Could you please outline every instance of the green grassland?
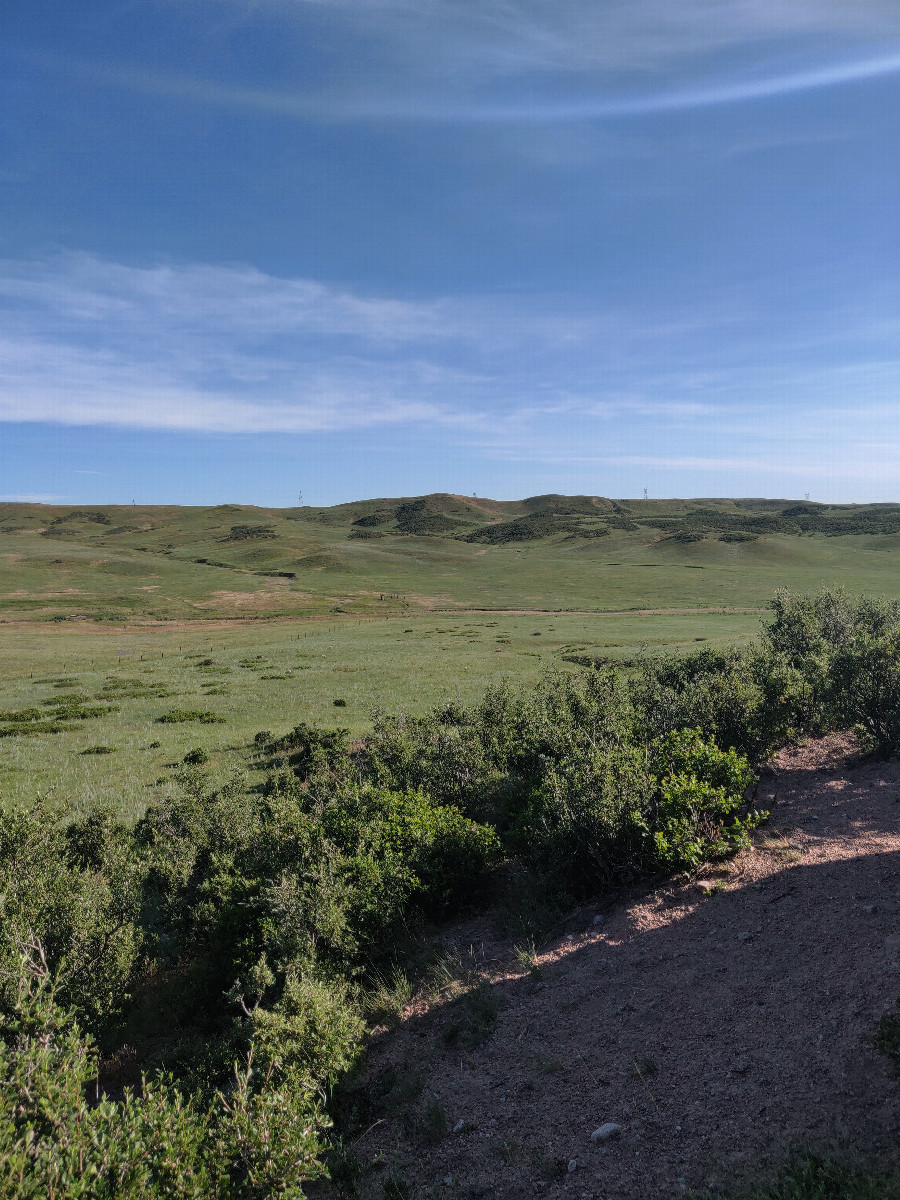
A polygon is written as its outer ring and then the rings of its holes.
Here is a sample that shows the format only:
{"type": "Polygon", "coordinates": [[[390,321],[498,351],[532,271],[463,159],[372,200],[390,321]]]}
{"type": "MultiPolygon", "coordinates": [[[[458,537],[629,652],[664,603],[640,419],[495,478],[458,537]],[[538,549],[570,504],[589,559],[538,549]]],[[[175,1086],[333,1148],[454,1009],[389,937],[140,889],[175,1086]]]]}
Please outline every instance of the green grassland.
{"type": "Polygon", "coordinates": [[[284,731],[301,721],[363,732],[375,707],[418,713],[446,700],[472,701],[499,677],[527,683],[549,668],[576,672],[597,655],[618,658],[734,642],[752,636],[766,602],[780,586],[805,591],[839,584],[854,592],[900,596],[900,506],[816,506],[782,501],[612,501],[604,498],[545,496],[514,503],[436,494],[412,499],[377,499],[329,508],[271,509],[227,505],[205,508],[0,504],[0,800],[23,804],[44,790],[75,811],[101,799],[134,816],[159,792],[189,749],[209,751],[215,772],[253,770],[248,747],[258,730],[284,731]],[[159,721],[172,710],[205,715],[207,720],[159,721]]]}
{"type": "Polygon", "coordinates": [[[491,681],[533,682],[546,669],[583,670],[570,659],[600,656],[631,659],[643,654],[733,643],[751,635],[759,621],[755,614],[452,616],[405,618],[251,622],[208,628],[141,627],[126,632],[61,624],[0,627],[0,730],[14,730],[14,736],[0,737],[0,797],[4,803],[26,803],[41,791],[57,798],[69,810],[79,811],[100,800],[134,816],[174,777],[173,767],[193,747],[208,750],[216,775],[251,769],[249,748],[256,731],[286,732],[300,721],[364,732],[376,707],[419,713],[448,699],[468,703],[480,696],[491,681]],[[41,709],[48,719],[74,696],[87,708],[116,709],[95,717],[63,719],[64,732],[28,734],[29,723],[4,723],[2,714],[41,709]],[[172,710],[208,713],[222,722],[160,722],[172,710]],[[83,753],[96,745],[111,748],[111,753],[83,753]]]}

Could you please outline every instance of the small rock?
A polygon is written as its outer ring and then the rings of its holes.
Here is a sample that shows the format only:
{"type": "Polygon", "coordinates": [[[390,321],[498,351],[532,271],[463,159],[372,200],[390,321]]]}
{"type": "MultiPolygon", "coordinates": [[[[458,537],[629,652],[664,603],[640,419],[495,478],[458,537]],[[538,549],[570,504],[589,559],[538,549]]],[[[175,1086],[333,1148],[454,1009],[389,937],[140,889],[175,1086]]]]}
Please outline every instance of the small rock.
{"type": "Polygon", "coordinates": [[[452,1175],[448,1175],[443,1178],[443,1182],[446,1186],[451,1188],[455,1186],[455,1179],[452,1175]]]}
{"type": "Polygon", "coordinates": [[[575,940],[574,936],[575,935],[570,933],[565,935],[565,939],[567,942],[571,942],[575,940]]]}
{"type": "Polygon", "coordinates": [[[622,1128],[619,1124],[612,1122],[606,1122],[591,1133],[590,1138],[592,1142],[606,1141],[621,1136],[622,1128]]]}
{"type": "Polygon", "coordinates": [[[576,1159],[570,1159],[568,1162],[568,1172],[572,1173],[576,1171],[578,1165],[576,1159]]]}
{"type": "Polygon", "coordinates": [[[752,940],[753,935],[748,931],[743,931],[738,934],[739,941],[744,942],[748,942],[752,940]]]}
{"type": "Polygon", "coordinates": [[[867,914],[871,915],[877,913],[878,909],[876,905],[868,904],[863,906],[863,911],[867,914]]]}
{"type": "Polygon", "coordinates": [[[546,985],[542,982],[538,982],[535,986],[535,991],[543,990],[546,985]]]}
{"type": "Polygon", "coordinates": [[[464,1120],[460,1119],[455,1124],[452,1131],[455,1135],[461,1132],[465,1129],[466,1124],[464,1120]]]}
{"type": "Polygon", "coordinates": [[[718,885],[715,881],[707,880],[698,880],[695,885],[698,890],[706,894],[710,894],[715,891],[718,885]]]}
{"type": "Polygon", "coordinates": [[[601,914],[596,914],[593,919],[592,925],[596,926],[601,925],[605,923],[605,917],[601,914]]]}

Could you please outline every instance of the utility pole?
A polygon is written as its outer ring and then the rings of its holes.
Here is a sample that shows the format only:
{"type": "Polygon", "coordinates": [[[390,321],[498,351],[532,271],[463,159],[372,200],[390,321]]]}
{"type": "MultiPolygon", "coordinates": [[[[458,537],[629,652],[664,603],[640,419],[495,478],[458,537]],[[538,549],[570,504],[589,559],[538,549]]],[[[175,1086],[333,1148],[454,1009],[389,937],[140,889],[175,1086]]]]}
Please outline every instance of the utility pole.
{"type": "Polygon", "coordinates": [[[302,507],[303,505],[303,496],[302,491],[298,493],[298,506],[302,507]]]}
{"type": "Polygon", "coordinates": [[[643,493],[643,499],[646,501],[648,498],[648,489],[644,486],[643,493]]]}

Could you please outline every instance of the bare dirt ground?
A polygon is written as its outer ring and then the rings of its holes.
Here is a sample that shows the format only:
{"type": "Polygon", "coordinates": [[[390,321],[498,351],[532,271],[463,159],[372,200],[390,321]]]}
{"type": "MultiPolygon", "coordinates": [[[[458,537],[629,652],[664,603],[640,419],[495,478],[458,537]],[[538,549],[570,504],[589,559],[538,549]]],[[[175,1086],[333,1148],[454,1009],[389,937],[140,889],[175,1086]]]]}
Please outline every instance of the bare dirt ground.
{"type": "Polygon", "coordinates": [[[509,943],[492,940],[487,922],[454,930],[455,943],[478,958],[500,1003],[493,1034],[469,1049],[452,1035],[462,1002],[410,1005],[400,1028],[375,1040],[367,1070],[367,1087],[384,1100],[372,1110],[374,1125],[354,1148],[365,1161],[386,1164],[363,1179],[363,1196],[519,1198],[535,1195],[603,1200],[657,1200],[700,1188],[715,1193],[750,1167],[779,1163],[794,1146],[828,1150],[848,1146],[893,1162],[900,1154],[900,1087],[869,1043],[873,1023],[900,995],[900,764],[848,766],[852,738],[836,736],[782,752],[759,786],[760,803],[774,812],[750,851],[692,881],[677,881],[607,908],[579,910],[539,954],[540,979],[521,968],[509,943]],[[618,1136],[592,1142],[591,1133],[608,1121],[622,1126],[618,1136]],[[391,1193],[385,1181],[403,1179],[408,1192],[391,1193]]]}

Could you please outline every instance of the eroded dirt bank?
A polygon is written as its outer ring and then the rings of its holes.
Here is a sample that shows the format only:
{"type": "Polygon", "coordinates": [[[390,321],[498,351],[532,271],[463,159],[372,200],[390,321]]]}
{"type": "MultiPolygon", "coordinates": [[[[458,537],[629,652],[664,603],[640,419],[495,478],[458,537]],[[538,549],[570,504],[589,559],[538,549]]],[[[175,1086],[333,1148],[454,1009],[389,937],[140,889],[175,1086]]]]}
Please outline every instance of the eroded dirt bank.
{"type": "Polygon", "coordinates": [[[362,1195],[381,1198],[390,1175],[406,1183],[410,1197],[572,1196],[602,1200],[655,1200],[705,1186],[714,1191],[749,1164],[776,1162],[794,1145],[831,1148],[846,1143],[889,1159],[900,1152],[900,1087],[868,1044],[872,1024],[900,995],[900,764],[848,767],[853,741],[836,736],[783,752],[760,784],[760,802],[774,809],[753,850],[690,883],[673,884],[607,910],[584,909],[539,956],[540,980],[517,965],[510,945],[491,942],[487,926],[462,928],[455,933],[492,971],[500,1006],[493,1034],[468,1050],[453,1035],[455,1005],[410,1010],[398,1031],[379,1040],[371,1054],[367,1086],[383,1100],[376,1125],[355,1147],[367,1162],[382,1154],[386,1167],[364,1177],[362,1195]],[[622,1126],[611,1140],[591,1140],[591,1133],[608,1121],[622,1126]]]}

